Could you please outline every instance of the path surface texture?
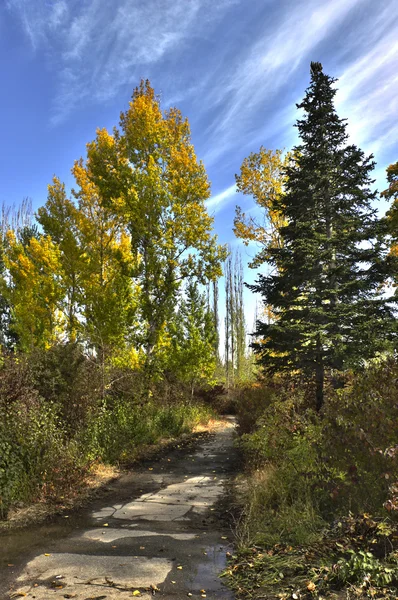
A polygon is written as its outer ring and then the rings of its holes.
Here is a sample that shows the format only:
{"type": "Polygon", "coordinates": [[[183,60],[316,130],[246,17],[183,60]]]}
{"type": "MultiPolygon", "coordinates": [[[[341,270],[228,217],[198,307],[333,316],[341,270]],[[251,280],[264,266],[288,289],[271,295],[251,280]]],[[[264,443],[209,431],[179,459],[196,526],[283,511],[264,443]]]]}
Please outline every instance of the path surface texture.
{"type": "Polygon", "coordinates": [[[234,424],[229,420],[214,433],[203,435],[193,443],[165,451],[161,457],[143,463],[107,487],[102,497],[86,509],[60,516],[51,523],[0,535],[0,599],[22,597],[39,600],[70,598],[78,600],[122,600],[134,597],[147,599],[155,597],[173,600],[204,597],[210,600],[232,599],[233,595],[223,584],[218,575],[225,565],[226,552],[231,550],[232,534],[224,517],[226,486],[236,467],[236,454],[233,446],[234,424]]]}

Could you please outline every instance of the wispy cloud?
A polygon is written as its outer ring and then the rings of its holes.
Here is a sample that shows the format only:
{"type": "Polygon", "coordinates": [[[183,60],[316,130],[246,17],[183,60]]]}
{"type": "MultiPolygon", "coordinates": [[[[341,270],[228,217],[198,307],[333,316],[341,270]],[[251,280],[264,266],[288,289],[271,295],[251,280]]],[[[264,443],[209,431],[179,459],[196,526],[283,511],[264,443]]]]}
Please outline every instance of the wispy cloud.
{"type": "Polygon", "coordinates": [[[58,72],[58,89],[52,120],[55,124],[64,119],[66,115],[88,98],[92,101],[103,101],[114,97],[123,86],[136,81],[137,71],[157,63],[169,53],[182,46],[198,28],[198,22],[203,28],[211,17],[215,18],[237,0],[224,0],[215,4],[209,0],[159,0],[152,2],[121,0],[117,3],[105,3],[101,0],[56,0],[50,4],[47,0],[7,0],[6,7],[19,18],[34,51],[43,47],[52,59],[52,65],[58,72]]]}
{"type": "Polygon", "coordinates": [[[211,213],[215,214],[219,212],[236,197],[237,190],[235,183],[216,195],[211,197],[206,203],[207,208],[211,213]]]}
{"type": "Polygon", "coordinates": [[[348,127],[351,138],[355,143],[365,146],[368,150],[375,152],[397,143],[398,127],[397,123],[398,107],[398,73],[397,69],[398,61],[398,9],[394,7],[392,3],[388,3],[372,24],[372,28],[366,30],[366,34],[356,42],[361,45],[361,56],[345,69],[338,83],[338,92],[336,96],[338,110],[341,115],[349,116],[348,127]],[[391,29],[386,33],[386,25],[387,21],[391,29]]]}
{"type": "MultiPolygon", "coordinates": [[[[265,20],[264,29],[253,43],[247,54],[231,72],[226,73],[224,79],[216,89],[212,97],[214,103],[226,105],[222,117],[210,126],[209,130],[218,141],[217,148],[221,154],[232,134],[236,136],[237,128],[244,126],[250,131],[249,119],[255,120],[255,113],[274,98],[282,87],[289,83],[292,76],[304,59],[308,59],[312,51],[323,40],[331,34],[341,22],[362,0],[330,0],[321,3],[317,0],[299,2],[289,7],[278,24],[271,24],[265,20]]],[[[263,136],[267,129],[275,130],[275,120],[269,126],[263,127],[263,136]]],[[[284,112],[287,117],[282,125],[287,125],[292,120],[285,109],[284,112]]],[[[217,149],[213,148],[210,160],[217,159],[217,149]]],[[[267,131],[268,135],[273,132],[267,131]]]]}

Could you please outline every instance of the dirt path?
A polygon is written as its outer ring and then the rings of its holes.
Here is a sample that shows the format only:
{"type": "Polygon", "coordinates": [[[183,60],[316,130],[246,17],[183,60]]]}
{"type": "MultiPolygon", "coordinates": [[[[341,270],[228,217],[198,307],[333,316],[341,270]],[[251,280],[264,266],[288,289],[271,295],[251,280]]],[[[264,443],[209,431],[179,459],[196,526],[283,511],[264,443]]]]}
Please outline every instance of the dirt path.
{"type": "Polygon", "coordinates": [[[56,598],[73,598],[77,600],[123,600],[135,596],[147,599],[155,597],[173,600],[205,597],[209,600],[233,599],[233,595],[223,585],[217,574],[224,568],[226,552],[231,549],[232,534],[223,516],[226,483],[236,468],[236,453],[233,447],[234,427],[232,420],[209,436],[204,436],[192,445],[165,452],[159,460],[146,462],[108,487],[107,496],[76,514],[57,518],[53,523],[0,535],[0,600],[17,597],[41,600],[56,598]]]}

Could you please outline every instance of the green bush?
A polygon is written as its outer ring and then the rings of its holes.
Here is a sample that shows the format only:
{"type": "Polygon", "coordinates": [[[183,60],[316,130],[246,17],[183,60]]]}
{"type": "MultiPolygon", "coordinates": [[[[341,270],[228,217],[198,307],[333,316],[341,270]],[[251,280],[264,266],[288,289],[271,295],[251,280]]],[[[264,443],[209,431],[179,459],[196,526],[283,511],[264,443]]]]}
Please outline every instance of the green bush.
{"type": "Polygon", "coordinates": [[[100,460],[112,464],[127,463],[135,458],[138,448],[189,432],[200,422],[208,421],[213,411],[203,405],[190,403],[184,399],[183,388],[159,382],[153,391],[153,400],[144,400],[142,374],[122,371],[107,372],[106,398],[101,398],[98,368],[85,358],[77,344],[60,344],[46,352],[38,349],[29,356],[10,355],[4,357],[0,369],[0,518],[5,518],[11,506],[18,502],[45,501],[58,501],[65,496],[73,496],[84,482],[93,462],[100,460]]]}
{"type": "Polygon", "coordinates": [[[76,444],[69,440],[65,435],[56,405],[47,402],[37,397],[31,404],[16,402],[5,410],[0,411],[0,444],[2,451],[0,457],[0,512],[4,519],[11,504],[20,501],[25,502],[34,499],[56,499],[61,495],[72,489],[76,482],[81,479],[84,460],[76,444]]]}
{"type": "Polygon", "coordinates": [[[386,507],[391,514],[398,513],[397,499],[398,465],[398,411],[396,383],[398,379],[398,365],[393,360],[367,368],[364,373],[346,380],[346,388],[335,390],[329,387],[324,410],[320,416],[307,407],[305,390],[279,389],[250,390],[242,395],[238,414],[243,416],[244,428],[252,431],[242,434],[240,443],[251,471],[245,498],[246,506],[243,530],[256,533],[253,538],[262,543],[274,543],[278,540],[288,543],[307,543],[337,516],[355,512],[386,516],[386,507]],[[255,426],[245,415],[257,414],[255,426]],[[256,397],[259,405],[254,407],[256,397]]]}
{"type": "Polygon", "coordinates": [[[209,408],[202,406],[179,403],[163,406],[151,401],[142,405],[133,405],[128,401],[121,399],[112,403],[112,409],[103,408],[99,415],[90,422],[86,431],[82,433],[81,438],[88,454],[92,459],[96,457],[110,464],[116,464],[129,461],[134,458],[137,448],[155,443],[163,438],[172,438],[191,431],[195,425],[208,420],[212,414],[209,408]]]}
{"type": "Polygon", "coordinates": [[[322,494],[313,492],[322,473],[315,442],[320,434],[320,427],[315,415],[308,411],[304,414],[298,413],[298,404],[291,397],[281,401],[276,401],[269,406],[265,414],[258,422],[256,429],[253,433],[242,435],[241,444],[252,470],[251,474],[248,478],[248,488],[245,494],[246,516],[242,525],[252,543],[271,544],[282,542],[291,544],[298,543],[310,543],[326,525],[321,512],[321,502],[326,494],[322,489],[322,494]]]}

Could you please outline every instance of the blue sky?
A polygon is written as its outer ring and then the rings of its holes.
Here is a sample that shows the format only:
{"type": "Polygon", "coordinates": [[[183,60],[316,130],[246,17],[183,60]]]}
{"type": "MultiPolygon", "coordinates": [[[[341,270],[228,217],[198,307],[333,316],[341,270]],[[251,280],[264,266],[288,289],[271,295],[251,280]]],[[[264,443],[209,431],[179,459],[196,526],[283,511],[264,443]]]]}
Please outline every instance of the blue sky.
{"type": "MultiPolygon", "coordinates": [[[[55,173],[68,185],[72,184],[70,169],[74,160],[85,154],[85,144],[94,138],[96,127],[112,128],[118,121],[120,111],[126,109],[133,89],[142,78],[149,78],[156,91],[161,94],[163,108],[176,105],[190,121],[193,140],[198,156],[203,159],[212,184],[213,195],[208,209],[215,215],[215,228],[222,242],[237,245],[231,229],[236,203],[249,211],[253,202],[235,193],[234,182],[243,158],[263,145],[268,148],[290,148],[297,140],[293,125],[297,117],[295,103],[300,101],[309,82],[309,65],[311,60],[322,62],[325,72],[339,79],[336,103],[340,116],[348,118],[351,140],[368,152],[373,152],[377,163],[375,175],[379,189],[385,188],[385,167],[398,158],[398,2],[392,0],[197,0],[0,0],[0,54],[1,76],[0,113],[2,140],[0,151],[0,202],[19,204],[24,197],[31,197],[35,209],[46,201],[46,187],[55,173]]],[[[256,274],[247,272],[246,279],[251,282],[256,274]]],[[[252,251],[243,249],[245,259],[252,251]]]]}

